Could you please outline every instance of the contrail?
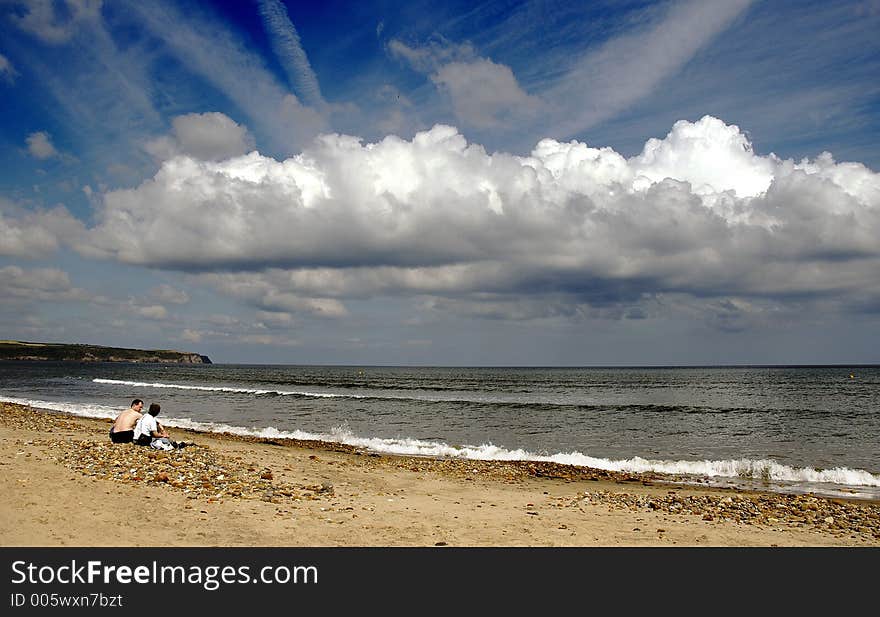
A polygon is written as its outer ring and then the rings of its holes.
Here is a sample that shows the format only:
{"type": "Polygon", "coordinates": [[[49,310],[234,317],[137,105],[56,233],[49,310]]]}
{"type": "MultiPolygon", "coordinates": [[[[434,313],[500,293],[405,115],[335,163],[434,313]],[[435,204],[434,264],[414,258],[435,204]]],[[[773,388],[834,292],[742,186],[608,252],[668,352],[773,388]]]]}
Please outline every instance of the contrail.
{"type": "Polygon", "coordinates": [[[733,23],[735,19],[747,10],[754,0],[683,0],[671,5],[663,19],[638,32],[620,35],[585,55],[547,96],[549,100],[574,101],[578,107],[562,107],[560,121],[551,133],[564,137],[572,136],[617,114],[652,93],[662,81],[675,74],[705,46],[733,23]]]}
{"type": "Polygon", "coordinates": [[[322,107],[325,103],[321,95],[320,88],[317,78],[311,67],[296,30],[288,15],[286,8],[279,0],[259,0],[260,13],[269,36],[273,50],[283,67],[291,84],[302,102],[313,107],[322,107]]]}

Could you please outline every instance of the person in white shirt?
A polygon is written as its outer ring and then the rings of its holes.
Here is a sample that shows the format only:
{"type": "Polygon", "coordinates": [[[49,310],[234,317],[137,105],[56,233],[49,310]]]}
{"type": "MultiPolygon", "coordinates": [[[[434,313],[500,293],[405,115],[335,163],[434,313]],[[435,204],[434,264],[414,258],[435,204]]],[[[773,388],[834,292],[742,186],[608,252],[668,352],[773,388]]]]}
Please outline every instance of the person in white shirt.
{"type": "Polygon", "coordinates": [[[154,403],[150,405],[148,412],[141,417],[135,426],[133,438],[135,443],[142,445],[150,445],[153,439],[165,438],[170,441],[169,435],[163,426],[155,419],[161,408],[159,404],[154,403]]]}

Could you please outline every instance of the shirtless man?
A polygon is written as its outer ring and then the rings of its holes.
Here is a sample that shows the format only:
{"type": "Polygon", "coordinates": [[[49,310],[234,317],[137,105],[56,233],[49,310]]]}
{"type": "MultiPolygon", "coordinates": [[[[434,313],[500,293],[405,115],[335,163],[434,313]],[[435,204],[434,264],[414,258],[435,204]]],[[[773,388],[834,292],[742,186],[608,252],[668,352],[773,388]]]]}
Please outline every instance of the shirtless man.
{"type": "Polygon", "coordinates": [[[110,430],[109,436],[113,443],[129,443],[133,441],[135,426],[142,416],[142,411],[144,404],[141,399],[134,399],[131,404],[130,408],[121,413],[116,419],[110,430]]]}

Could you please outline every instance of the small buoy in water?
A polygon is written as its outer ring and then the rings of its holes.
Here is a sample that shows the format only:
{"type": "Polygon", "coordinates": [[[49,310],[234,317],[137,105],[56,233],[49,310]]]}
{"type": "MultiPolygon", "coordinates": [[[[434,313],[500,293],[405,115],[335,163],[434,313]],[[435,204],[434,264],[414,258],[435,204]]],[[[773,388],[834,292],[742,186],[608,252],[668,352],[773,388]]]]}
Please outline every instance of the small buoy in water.
{"type": "Polygon", "coordinates": [[[854,379],[854,374],[850,374],[850,379],[854,379]]]}

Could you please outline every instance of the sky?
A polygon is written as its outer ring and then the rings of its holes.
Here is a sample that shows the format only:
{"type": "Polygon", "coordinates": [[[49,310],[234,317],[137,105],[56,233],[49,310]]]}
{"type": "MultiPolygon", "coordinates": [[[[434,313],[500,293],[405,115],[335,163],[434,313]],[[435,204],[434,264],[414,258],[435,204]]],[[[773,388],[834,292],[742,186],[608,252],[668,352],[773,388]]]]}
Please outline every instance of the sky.
{"type": "Polygon", "coordinates": [[[880,361],[880,1],[761,0],[402,2],[0,0],[0,338],[193,351],[223,363],[542,366],[856,364],[880,361]]]}

